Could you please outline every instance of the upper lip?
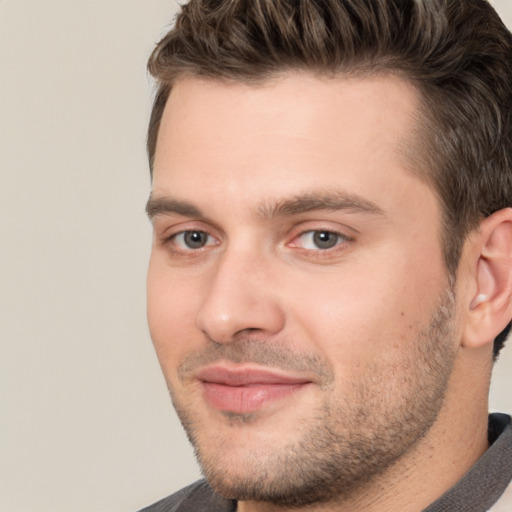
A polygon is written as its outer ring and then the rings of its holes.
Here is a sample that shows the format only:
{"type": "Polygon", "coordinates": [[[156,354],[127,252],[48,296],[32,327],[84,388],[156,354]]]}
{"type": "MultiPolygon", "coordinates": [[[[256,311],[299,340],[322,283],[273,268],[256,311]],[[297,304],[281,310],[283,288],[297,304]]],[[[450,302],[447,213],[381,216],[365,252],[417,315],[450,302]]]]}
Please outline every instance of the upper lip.
{"type": "Polygon", "coordinates": [[[220,365],[212,365],[201,369],[197,375],[198,380],[205,382],[212,383],[221,384],[229,386],[245,386],[261,384],[287,385],[310,383],[312,379],[302,376],[296,376],[282,373],[276,370],[243,366],[239,367],[228,367],[220,365]]]}

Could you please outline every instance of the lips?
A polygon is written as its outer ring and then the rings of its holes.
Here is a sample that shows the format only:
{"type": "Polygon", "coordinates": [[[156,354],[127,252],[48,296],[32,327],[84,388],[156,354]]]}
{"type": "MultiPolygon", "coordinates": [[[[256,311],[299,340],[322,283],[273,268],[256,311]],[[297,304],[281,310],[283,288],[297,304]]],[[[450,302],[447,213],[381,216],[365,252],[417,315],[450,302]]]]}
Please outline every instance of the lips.
{"type": "Polygon", "coordinates": [[[301,377],[283,374],[270,370],[243,367],[239,368],[228,368],[221,366],[211,366],[201,370],[197,377],[202,385],[204,397],[210,406],[221,411],[235,413],[246,413],[255,412],[275,402],[285,399],[298,392],[311,383],[311,380],[301,377]]]}

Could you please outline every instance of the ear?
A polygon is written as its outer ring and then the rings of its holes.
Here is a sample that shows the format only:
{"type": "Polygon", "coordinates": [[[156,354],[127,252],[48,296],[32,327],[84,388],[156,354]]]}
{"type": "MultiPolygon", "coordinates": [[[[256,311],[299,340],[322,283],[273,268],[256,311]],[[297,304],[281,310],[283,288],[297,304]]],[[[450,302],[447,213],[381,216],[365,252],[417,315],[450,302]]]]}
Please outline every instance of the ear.
{"type": "Polygon", "coordinates": [[[478,229],[467,240],[468,246],[466,253],[469,257],[469,267],[470,277],[473,283],[466,310],[467,318],[462,339],[462,345],[471,348],[479,348],[492,343],[497,335],[505,328],[512,318],[512,208],[506,208],[496,212],[482,221],[478,229]]]}

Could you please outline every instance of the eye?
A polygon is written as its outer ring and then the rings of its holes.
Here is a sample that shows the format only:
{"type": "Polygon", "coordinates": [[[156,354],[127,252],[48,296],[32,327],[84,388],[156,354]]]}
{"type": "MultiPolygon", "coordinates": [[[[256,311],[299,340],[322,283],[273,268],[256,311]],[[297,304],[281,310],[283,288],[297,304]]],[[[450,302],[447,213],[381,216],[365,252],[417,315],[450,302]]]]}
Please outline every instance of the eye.
{"type": "Polygon", "coordinates": [[[335,247],[348,238],[336,232],[325,230],[312,230],[302,233],[296,240],[298,241],[293,244],[304,249],[311,250],[327,250],[335,247]]]}
{"type": "Polygon", "coordinates": [[[173,244],[182,250],[197,250],[207,246],[215,245],[216,243],[215,239],[205,231],[195,230],[188,231],[184,231],[176,234],[172,236],[171,240],[173,244]]]}

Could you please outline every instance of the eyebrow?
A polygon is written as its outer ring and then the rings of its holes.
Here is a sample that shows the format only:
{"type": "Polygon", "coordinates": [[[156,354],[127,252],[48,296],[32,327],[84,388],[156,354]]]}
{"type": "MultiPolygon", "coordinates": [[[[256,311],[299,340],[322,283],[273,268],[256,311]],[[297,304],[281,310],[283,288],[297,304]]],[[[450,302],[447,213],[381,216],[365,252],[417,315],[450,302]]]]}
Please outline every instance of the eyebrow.
{"type": "MultiPolygon", "coordinates": [[[[384,215],[383,211],[374,203],[355,194],[329,191],[324,193],[319,192],[300,194],[289,199],[272,202],[262,205],[258,209],[258,215],[268,220],[282,216],[292,216],[315,211],[346,211],[352,213],[358,213],[378,215],[384,215]]],[[[146,206],[146,213],[150,219],[160,215],[179,215],[187,217],[206,218],[198,207],[188,202],[176,199],[170,196],[158,197],[150,196],[146,206]]]]}
{"type": "Polygon", "coordinates": [[[201,211],[194,205],[185,201],[178,200],[171,197],[156,197],[150,196],[147,202],[145,210],[150,220],[151,219],[159,215],[170,215],[175,214],[188,217],[204,217],[201,211]]]}
{"type": "Polygon", "coordinates": [[[286,200],[276,202],[267,204],[260,207],[260,214],[265,218],[270,219],[279,216],[291,216],[314,211],[346,211],[352,213],[358,213],[378,215],[384,215],[384,211],[374,203],[357,195],[336,191],[330,191],[325,193],[319,192],[301,194],[286,200]]]}

